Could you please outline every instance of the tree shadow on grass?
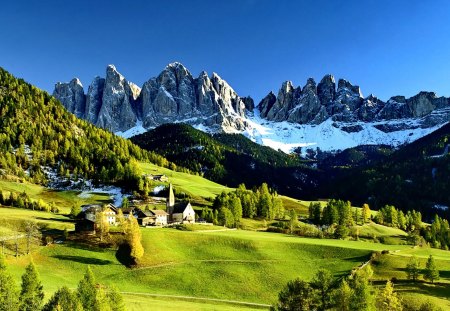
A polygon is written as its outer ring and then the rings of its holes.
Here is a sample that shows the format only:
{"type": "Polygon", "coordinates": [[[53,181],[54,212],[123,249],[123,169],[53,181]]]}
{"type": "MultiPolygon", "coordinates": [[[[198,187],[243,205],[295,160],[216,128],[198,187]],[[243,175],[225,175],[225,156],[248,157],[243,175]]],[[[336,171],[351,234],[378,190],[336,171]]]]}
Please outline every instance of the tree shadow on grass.
{"type": "Polygon", "coordinates": [[[130,246],[126,243],[122,243],[119,247],[116,253],[116,259],[123,265],[130,268],[131,267],[132,267],[136,264],[134,260],[131,256],[131,250],[130,246]]]}
{"type": "Polygon", "coordinates": [[[362,264],[368,261],[369,260],[371,255],[369,254],[365,255],[364,255],[352,257],[344,258],[344,260],[356,263],[360,263],[362,264]]]}
{"type": "Polygon", "coordinates": [[[93,258],[79,256],[65,255],[54,255],[53,258],[58,258],[56,259],[71,261],[85,264],[94,265],[104,265],[113,264],[113,262],[109,260],[105,260],[101,259],[93,258]]]}
{"type": "Polygon", "coordinates": [[[432,284],[421,281],[413,282],[409,281],[407,282],[396,282],[395,285],[397,291],[404,293],[413,293],[411,294],[417,293],[425,295],[448,299],[450,295],[450,284],[442,283],[438,283],[432,284]]]}
{"type": "Polygon", "coordinates": [[[48,217],[42,217],[38,216],[40,217],[36,217],[34,218],[38,220],[51,221],[67,223],[75,223],[75,220],[71,219],[54,218],[48,217]]]}

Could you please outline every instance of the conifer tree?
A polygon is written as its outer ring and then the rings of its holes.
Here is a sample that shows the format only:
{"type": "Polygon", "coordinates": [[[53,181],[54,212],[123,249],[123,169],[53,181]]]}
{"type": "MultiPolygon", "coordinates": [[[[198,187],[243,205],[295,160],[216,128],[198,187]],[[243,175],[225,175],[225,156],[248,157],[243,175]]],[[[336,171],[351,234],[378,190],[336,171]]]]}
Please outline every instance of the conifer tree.
{"type": "Polygon", "coordinates": [[[0,255],[0,311],[17,311],[19,307],[19,301],[17,288],[13,278],[6,269],[6,265],[4,259],[2,255],[0,255]]]}
{"type": "Polygon", "coordinates": [[[111,311],[124,311],[126,310],[122,295],[120,293],[117,288],[118,287],[112,286],[109,289],[107,293],[107,297],[109,301],[109,304],[111,308],[111,311]]]}
{"type": "Polygon", "coordinates": [[[54,294],[47,303],[42,310],[45,311],[83,311],[83,307],[76,293],[72,292],[67,286],[64,286],[54,293],[54,294]]]}
{"type": "Polygon", "coordinates": [[[343,280],[340,286],[336,292],[335,298],[336,304],[336,309],[339,311],[350,311],[350,303],[351,303],[354,292],[347,282],[347,281],[343,280]]]}
{"type": "Polygon", "coordinates": [[[400,311],[404,310],[403,309],[401,301],[397,296],[396,292],[394,292],[394,287],[392,283],[393,282],[388,281],[386,284],[385,288],[381,291],[379,293],[377,299],[377,306],[378,310],[400,311]]]}
{"type": "Polygon", "coordinates": [[[331,291],[333,283],[333,279],[332,275],[330,271],[325,269],[320,269],[316,274],[311,282],[311,286],[314,290],[318,298],[318,310],[324,311],[328,309],[331,305],[331,300],[332,298],[331,291]]]}
{"type": "Polygon", "coordinates": [[[31,262],[26,268],[24,273],[22,277],[22,283],[20,297],[20,311],[31,311],[40,310],[42,307],[44,295],[43,291],[43,287],[39,279],[39,275],[33,262],[31,262]]]}
{"type": "Polygon", "coordinates": [[[434,281],[439,279],[439,272],[436,266],[434,259],[432,255],[430,255],[427,261],[424,276],[425,279],[431,281],[431,283],[434,283],[434,281]]]}
{"type": "Polygon", "coordinates": [[[406,267],[406,270],[407,276],[409,280],[413,280],[414,282],[418,279],[420,270],[419,266],[419,262],[416,256],[412,256],[409,261],[406,267]]]}
{"type": "Polygon", "coordinates": [[[373,273],[373,271],[368,264],[364,269],[359,270],[354,277],[352,286],[354,291],[350,305],[352,310],[365,311],[370,311],[374,310],[374,298],[372,292],[372,288],[370,284],[370,279],[373,273]]]}
{"type": "Polygon", "coordinates": [[[363,224],[366,223],[368,223],[370,221],[371,211],[368,204],[364,204],[362,208],[362,218],[363,224]]]}
{"type": "Polygon", "coordinates": [[[297,279],[288,282],[287,284],[279,294],[278,297],[278,303],[270,309],[272,310],[285,311],[291,310],[306,311],[311,310],[313,305],[313,299],[312,290],[308,282],[306,282],[297,278],[297,279]]]}
{"type": "Polygon", "coordinates": [[[87,270],[82,279],[78,284],[77,295],[82,304],[84,310],[96,310],[96,306],[98,305],[97,298],[97,291],[95,278],[93,273],[90,267],[88,266],[87,270]]]}

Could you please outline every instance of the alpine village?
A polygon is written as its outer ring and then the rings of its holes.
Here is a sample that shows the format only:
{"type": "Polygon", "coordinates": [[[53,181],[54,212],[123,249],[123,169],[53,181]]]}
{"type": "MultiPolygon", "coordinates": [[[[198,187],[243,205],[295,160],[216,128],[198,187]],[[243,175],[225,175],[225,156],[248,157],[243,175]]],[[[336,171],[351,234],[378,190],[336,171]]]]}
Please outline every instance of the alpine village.
{"type": "Polygon", "coordinates": [[[450,53],[450,3],[446,1],[305,1],[103,1],[89,2],[81,0],[74,3],[17,1],[3,3],[0,12],[0,291],[0,311],[246,310],[429,311],[450,310],[450,53]]]}

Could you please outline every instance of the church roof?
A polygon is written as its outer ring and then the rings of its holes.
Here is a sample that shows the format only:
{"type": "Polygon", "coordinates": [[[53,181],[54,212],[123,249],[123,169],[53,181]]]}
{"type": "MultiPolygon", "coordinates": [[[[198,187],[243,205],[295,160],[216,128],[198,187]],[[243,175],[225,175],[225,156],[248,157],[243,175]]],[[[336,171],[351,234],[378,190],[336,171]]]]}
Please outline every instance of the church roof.
{"type": "Polygon", "coordinates": [[[175,204],[173,209],[173,213],[183,213],[184,211],[190,204],[189,202],[180,202],[175,204]]]}

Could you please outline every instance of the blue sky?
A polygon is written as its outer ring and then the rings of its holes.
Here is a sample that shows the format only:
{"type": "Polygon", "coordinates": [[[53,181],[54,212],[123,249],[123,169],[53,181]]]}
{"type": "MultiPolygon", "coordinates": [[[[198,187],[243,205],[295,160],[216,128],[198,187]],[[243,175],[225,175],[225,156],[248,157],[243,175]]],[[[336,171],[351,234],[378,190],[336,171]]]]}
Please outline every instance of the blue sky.
{"type": "Polygon", "coordinates": [[[276,0],[196,1],[22,1],[18,0],[2,3],[0,14],[0,65],[12,73],[50,92],[57,81],[67,81],[75,76],[80,78],[86,88],[96,75],[104,76],[106,65],[113,64],[129,80],[141,86],[149,78],[155,76],[170,62],[181,61],[196,77],[202,70],[219,73],[241,96],[251,95],[257,102],[271,90],[277,92],[283,80],[292,80],[295,85],[304,85],[309,76],[318,81],[327,73],[331,73],[337,78],[345,78],[360,86],[364,95],[374,94],[385,100],[394,95],[412,96],[422,90],[434,91],[439,95],[450,96],[450,1],[381,0],[375,1],[290,1],[276,0]]]}

